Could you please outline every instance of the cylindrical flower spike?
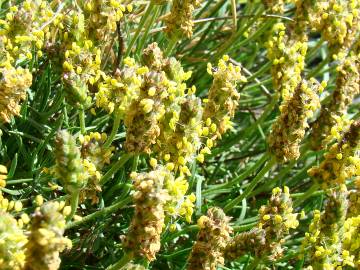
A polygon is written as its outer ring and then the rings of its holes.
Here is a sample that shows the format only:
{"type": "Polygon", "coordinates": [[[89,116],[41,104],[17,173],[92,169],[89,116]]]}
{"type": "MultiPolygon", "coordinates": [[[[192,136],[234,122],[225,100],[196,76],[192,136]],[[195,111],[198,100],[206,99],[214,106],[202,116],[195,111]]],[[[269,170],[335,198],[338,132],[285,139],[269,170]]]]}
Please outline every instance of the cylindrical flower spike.
{"type": "Polygon", "coordinates": [[[265,229],[255,228],[250,231],[241,233],[232,238],[226,246],[224,253],[225,259],[230,260],[235,260],[246,254],[250,253],[252,255],[257,257],[261,257],[262,253],[262,249],[266,243],[266,238],[265,229]]]}
{"type": "Polygon", "coordinates": [[[116,23],[122,19],[126,13],[130,13],[133,9],[132,3],[127,5],[121,0],[102,1],[94,0],[86,0],[81,2],[85,17],[87,21],[87,34],[91,40],[98,43],[103,41],[107,39],[110,35],[116,31],[116,23]]]}
{"type": "Polygon", "coordinates": [[[56,160],[55,173],[61,182],[64,188],[67,193],[72,194],[78,192],[85,187],[87,182],[88,176],[84,167],[80,154],[80,150],[76,143],[76,139],[70,134],[66,130],[62,130],[57,133],[56,140],[55,156],[56,160]]]}
{"type": "Polygon", "coordinates": [[[289,233],[290,229],[295,229],[298,225],[297,214],[293,213],[292,202],[288,188],[284,186],[284,191],[279,188],[274,188],[268,204],[261,207],[259,211],[260,216],[257,227],[248,232],[242,233],[229,240],[224,250],[225,259],[234,260],[248,253],[261,259],[272,260],[272,261],[280,258],[283,252],[282,245],[284,243],[284,239],[289,233]]]}
{"type": "MultiPolygon", "coordinates": [[[[0,38],[0,49],[1,53],[0,60],[0,66],[12,64],[16,64],[20,62],[31,60],[33,59],[33,51],[35,48],[37,57],[42,57],[42,50],[45,43],[49,41],[50,37],[50,26],[54,26],[56,22],[51,20],[54,12],[48,3],[49,2],[26,0],[15,6],[14,3],[9,3],[9,7],[5,15],[1,21],[0,38]],[[39,27],[40,25],[44,25],[44,27],[39,27]]],[[[57,28],[60,26],[56,24],[57,28]]]]}
{"type": "Polygon", "coordinates": [[[184,36],[188,38],[192,37],[194,23],[192,19],[194,10],[200,6],[202,0],[173,0],[172,4],[171,11],[164,19],[166,27],[165,31],[169,36],[169,37],[178,39],[184,36]]]}
{"type": "Polygon", "coordinates": [[[239,66],[235,66],[231,63],[228,64],[229,58],[226,54],[218,63],[218,67],[214,68],[208,63],[208,73],[213,76],[213,82],[208,94],[208,99],[204,109],[203,120],[204,122],[209,118],[217,127],[217,137],[222,137],[220,136],[233,126],[230,120],[233,117],[238,106],[238,102],[240,95],[236,89],[237,84],[246,82],[246,78],[241,73],[241,69],[239,66]]]}
{"type": "Polygon", "coordinates": [[[72,245],[71,240],[63,236],[65,228],[65,218],[59,209],[59,203],[55,202],[50,202],[41,206],[40,208],[36,210],[32,218],[29,240],[26,246],[26,262],[24,270],[37,270],[41,269],[46,270],[55,270],[59,269],[61,259],[60,261],[59,253],[66,249],[71,248],[72,245]]]}
{"type": "Polygon", "coordinates": [[[343,228],[347,214],[348,204],[347,198],[348,194],[345,185],[341,186],[339,191],[332,190],[328,196],[324,211],[321,215],[319,211],[315,211],[313,220],[309,227],[309,231],[305,236],[303,244],[303,254],[307,257],[308,261],[307,264],[311,265],[313,270],[328,269],[336,269],[336,267],[341,266],[342,242],[344,234],[343,228]]]}
{"type": "Polygon", "coordinates": [[[355,269],[359,269],[360,265],[360,215],[355,217],[349,218],[345,221],[344,228],[343,238],[342,245],[343,243],[341,258],[343,262],[342,265],[354,268],[355,269]]]}
{"type": "Polygon", "coordinates": [[[27,242],[27,238],[24,233],[22,229],[20,229],[15,218],[14,218],[9,214],[5,212],[0,208],[0,269],[5,270],[23,270],[23,268],[25,261],[24,247],[27,242]]]}
{"type": "Polygon", "coordinates": [[[181,108],[181,104],[185,103],[187,98],[185,81],[190,78],[192,72],[185,72],[178,61],[174,58],[163,58],[162,54],[156,43],[152,43],[144,50],[143,57],[143,62],[147,65],[137,69],[137,73],[142,75],[142,79],[140,89],[140,93],[137,99],[133,100],[128,110],[124,121],[127,128],[127,133],[125,147],[129,152],[140,152],[151,153],[155,149],[161,155],[166,151],[165,147],[173,147],[173,141],[169,146],[165,140],[170,138],[164,138],[164,134],[170,137],[176,133],[178,127],[177,122],[179,119],[181,108]]]}
{"type": "Polygon", "coordinates": [[[139,96],[140,92],[140,88],[142,84],[143,78],[142,74],[138,74],[137,71],[139,67],[132,58],[125,58],[124,61],[124,66],[121,71],[118,69],[113,76],[103,75],[103,79],[98,84],[98,91],[95,95],[96,102],[96,106],[102,108],[110,114],[114,112],[124,119],[125,112],[129,111],[129,107],[134,100],[139,96]]]}
{"type": "Polygon", "coordinates": [[[306,33],[306,29],[301,29],[300,22],[296,20],[297,24],[293,23],[287,29],[283,23],[278,23],[273,26],[273,36],[268,40],[266,44],[268,57],[272,64],[271,72],[275,89],[279,92],[285,101],[291,98],[302,79],[301,74],[305,66],[305,58],[308,46],[307,44],[308,38],[306,33]]]}
{"type": "Polygon", "coordinates": [[[312,126],[312,147],[317,150],[322,148],[327,142],[326,137],[330,135],[337,122],[337,117],[341,117],[342,115],[346,114],[348,106],[352,103],[354,97],[360,93],[360,89],[359,85],[360,81],[359,72],[360,64],[358,56],[348,56],[337,69],[338,70],[338,74],[336,82],[336,87],[333,93],[332,93],[330,102],[324,105],[322,108],[320,116],[312,126]]]}
{"type": "Polygon", "coordinates": [[[347,55],[348,51],[352,45],[357,35],[358,19],[359,21],[360,3],[356,0],[319,0],[315,1],[309,0],[297,0],[297,5],[301,6],[304,11],[305,17],[311,28],[321,33],[324,40],[325,40],[329,43],[330,51],[337,59],[347,55]]]}
{"type": "Polygon", "coordinates": [[[282,245],[284,241],[284,237],[289,234],[290,229],[295,229],[299,224],[297,217],[297,213],[293,213],[292,200],[290,195],[288,186],[283,189],[279,188],[274,188],[272,191],[272,195],[267,205],[260,208],[259,213],[260,214],[258,228],[265,230],[265,245],[260,248],[256,253],[266,257],[271,260],[275,260],[281,257],[283,252],[282,245]]]}
{"type": "Polygon", "coordinates": [[[152,152],[151,146],[156,143],[156,139],[160,134],[160,129],[159,122],[164,113],[164,105],[160,95],[163,90],[157,82],[165,80],[164,74],[156,73],[150,73],[146,66],[146,73],[142,87],[143,92],[129,107],[124,122],[127,129],[125,147],[128,152],[135,152],[139,153],[143,152],[148,153],[152,152]],[[151,89],[155,89],[156,94],[152,95],[151,89]]]}
{"type": "MultiPolygon", "coordinates": [[[[360,214],[360,187],[358,183],[357,183],[356,187],[354,190],[350,190],[349,193],[349,198],[348,217],[352,217],[359,216],[360,214]]],[[[356,182],[360,182],[360,177],[358,177],[358,181],[356,182]]]]}
{"type": "Polygon", "coordinates": [[[20,111],[20,107],[19,103],[25,99],[26,95],[26,90],[31,86],[32,82],[32,76],[28,69],[19,68],[15,68],[11,66],[7,66],[9,67],[0,68],[0,122],[10,122],[11,117],[19,115],[20,111]]]}
{"type": "Polygon", "coordinates": [[[80,201],[84,201],[86,199],[91,199],[92,203],[95,204],[99,202],[98,194],[97,193],[101,191],[101,187],[99,182],[102,175],[102,170],[105,165],[110,163],[110,158],[111,158],[114,147],[103,147],[107,137],[105,133],[101,134],[97,132],[90,132],[89,135],[80,136],[79,140],[81,144],[81,154],[82,162],[89,176],[86,187],[80,191],[80,201]]]}
{"type": "Polygon", "coordinates": [[[287,100],[284,104],[280,106],[280,111],[281,113],[272,127],[272,131],[268,138],[269,148],[270,152],[275,156],[278,161],[283,162],[291,160],[296,160],[300,154],[300,144],[305,134],[306,129],[308,126],[308,119],[312,117],[315,110],[320,107],[320,103],[318,95],[323,89],[323,85],[319,83],[313,78],[309,81],[303,80],[297,87],[291,98],[287,100]]]}
{"type": "Polygon", "coordinates": [[[178,99],[178,108],[174,108],[174,110],[170,110],[166,113],[162,122],[160,135],[158,139],[159,144],[156,144],[155,148],[158,154],[163,157],[168,154],[170,158],[167,161],[175,164],[175,169],[181,170],[186,164],[195,160],[195,156],[201,147],[201,134],[199,134],[199,129],[201,132],[202,120],[202,111],[201,100],[194,95],[188,95],[178,99]]]}
{"type": "Polygon", "coordinates": [[[226,216],[222,209],[218,208],[210,208],[208,211],[207,216],[201,216],[198,221],[198,225],[200,229],[195,243],[192,249],[188,263],[188,270],[216,270],[218,266],[224,264],[224,249],[227,243],[230,239],[230,233],[233,231],[229,225],[230,218],[226,216]]]}
{"type": "Polygon", "coordinates": [[[135,212],[128,232],[124,241],[124,247],[126,251],[131,253],[136,257],[143,257],[150,261],[154,261],[156,254],[160,249],[160,236],[164,227],[164,218],[165,220],[164,206],[169,199],[168,192],[164,189],[164,185],[168,172],[160,167],[159,169],[146,173],[141,173],[139,174],[133,173],[132,178],[134,182],[135,193],[133,194],[133,198],[135,205],[135,212]]]}
{"type": "Polygon", "coordinates": [[[322,184],[323,188],[339,184],[344,184],[346,180],[354,176],[360,176],[360,158],[357,152],[360,146],[360,120],[355,120],[350,126],[346,132],[339,138],[337,142],[330,146],[327,153],[324,155],[324,159],[319,166],[314,166],[307,172],[314,178],[322,184]]]}

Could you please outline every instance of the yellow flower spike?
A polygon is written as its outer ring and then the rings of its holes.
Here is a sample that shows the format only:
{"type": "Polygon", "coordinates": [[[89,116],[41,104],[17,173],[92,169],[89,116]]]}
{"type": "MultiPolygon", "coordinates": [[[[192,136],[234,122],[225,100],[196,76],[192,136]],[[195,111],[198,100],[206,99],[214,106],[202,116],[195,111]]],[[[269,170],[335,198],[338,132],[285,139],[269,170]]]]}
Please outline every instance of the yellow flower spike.
{"type": "Polygon", "coordinates": [[[284,103],[282,108],[280,109],[281,113],[274,124],[272,126],[272,130],[267,140],[269,144],[269,149],[279,162],[284,162],[298,159],[300,155],[300,144],[305,135],[305,131],[308,126],[308,119],[316,109],[320,107],[320,102],[318,92],[320,85],[317,81],[311,80],[307,81],[303,79],[295,89],[294,92],[284,103]]]}
{"type": "Polygon", "coordinates": [[[71,248],[71,241],[63,236],[65,225],[65,220],[63,215],[59,212],[58,205],[54,203],[46,203],[38,209],[33,217],[30,230],[29,240],[26,246],[26,258],[25,269],[33,270],[38,269],[58,269],[61,261],[59,257],[59,253],[66,249],[71,248]]]}
{"type": "Polygon", "coordinates": [[[192,19],[193,15],[193,11],[200,6],[201,1],[195,0],[191,0],[183,2],[179,0],[175,0],[172,4],[171,11],[164,19],[166,27],[165,31],[168,35],[170,39],[179,39],[184,36],[188,38],[192,37],[193,27],[194,23],[192,19]]]}
{"type": "Polygon", "coordinates": [[[27,241],[26,237],[15,219],[8,213],[4,212],[0,208],[0,217],[1,215],[0,224],[0,234],[2,238],[0,242],[0,252],[1,256],[0,263],[0,268],[6,270],[18,270],[23,269],[24,265],[25,256],[24,251],[24,247],[27,241]]]}
{"type": "Polygon", "coordinates": [[[356,67],[358,57],[353,55],[348,55],[339,67],[338,65],[338,73],[336,81],[336,87],[330,98],[330,102],[326,103],[323,107],[318,118],[313,125],[312,138],[312,148],[318,150],[330,143],[333,138],[342,133],[341,126],[346,124],[347,121],[341,117],[346,112],[349,105],[357,94],[360,93],[359,80],[359,73],[356,67]]]}
{"type": "Polygon", "coordinates": [[[148,173],[143,173],[133,176],[134,186],[136,191],[133,196],[135,207],[135,213],[133,218],[127,235],[124,242],[124,249],[133,251],[138,256],[142,256],[146,257],[148,261],[153,261],[157,252],[160,250],[160,235],[164,227],[165,213],[164,207],[166,203],[170,198],[167,192],[164,188],[164,182],[169,175],[161,169],[157,169],[148,173]]]}
{"type": "Polygon", "coordinates": [[[189,270],[210,269],[215,269],[219,266],[224,264],[223,249],[225,248],[231,237],[232,230],[229,224],[229,219],[221,209],[217,208],[210,208],[207,213],[207,216],[202,216],[198,219],[197,223],[200,229],[197,238],[190,255],[188,267],[189,270]]]}

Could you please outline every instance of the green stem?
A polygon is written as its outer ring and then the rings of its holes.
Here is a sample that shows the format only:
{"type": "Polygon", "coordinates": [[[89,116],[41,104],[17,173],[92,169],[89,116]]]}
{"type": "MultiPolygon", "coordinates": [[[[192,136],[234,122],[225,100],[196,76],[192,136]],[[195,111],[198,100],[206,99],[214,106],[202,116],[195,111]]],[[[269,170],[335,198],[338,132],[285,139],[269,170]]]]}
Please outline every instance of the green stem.
{"type": "Polygon", "coordinates": [[[150,28],[154,26],[154,23],[156,19],[160,9],[160,6],[156,6],[152,16],[149,21],[146,25],[146,26],[145,30],[141,39],[138,47],[136,51],[139,56],[140,54],[140,53],[142,50],[146,41],[148,40],[148,35],[150,31],[150,28]]]}
{"type": "Polygon", "coordinates": [[[115,212],[128,204],[132,201],[132,197],[128,197],[108,207],[106,207],[98,211],[84,217],[80,220],[71,222],[66,225],[66,229],[71,229],[77,227],[86,223],[99,217],[103,217],[115,212]]]}
{"type": "Polygon", "coordinates": [[[169,42],[168,46],[166,50],[165,55],[166,56],[168,57],[171,53],[175,47],[177,43],[178,39],[176,38],[172,38],[169,42]]]}
{"type": "Polygon", "coordinates": [[[323,60],[314,70],[307,75],[307,78],[316,77],[319,72],[323,69],[325,65],[329,63],[331,61],[331,57],[329,56],[323,60]]]}
{"type": "Polygon", "coordinates": [[[80,191],[77,191],[72,194],[71,195],[70,201],[71,207],[71,212],[68,217],[67,215],[67,220],[68,222],[71,221],[76,212],[78,205],[79,201],[79,197],[80,191]]]}
{"type": "Polygon", "coordinates": [[[319,50],[323,44],[325,39],[321,38],[320,39],[314,47],[310,50],[309,51],[306,56],[306,59],[307,61],[312,59],[313,57],[319,50]]]}
{"type": "Polygon", "coordinates": [[[109,181],[114,174],[124,166],[127,161],[131,158],[132,154],[123,154],[119,160],[111,167],[101,179],[100,181],[100,185],[103,185],[109,181]]]}
{"type": "Polygon", "coordinates": [[[265,163],[269,156],[267,155],[269,154],[265,154],[258,160],[257,160],[255,164],[250,167],[247,168],[245,172],[244,172],[227,183],[222,184],[214,186],[209,189],[204,191],[203,194],[205,195],[213,193],[213,192],[222,188],[226,188],[231,187],[244,180],[250,175],[258,169],[261,165],[265,163]]]}
{"type": "Polygon", "coordinates": [[[115,113],[115,117],[111,132],[110,136],[109,136],[104,144],[104,147],[107,148],[110,146],[114,139],[118,131],[120,125],[121,119],[121,114],[119,110],[116,110],[115,113]]]}
{"type": "Polygon", "coordinates": [[[138,26],[137,25],[137,30],[134,35],[130,42],[128,47],[125,53],[125,58],[129,56],[132,49],[142,30],[145,23],[152,12],[152,11],[154,7],[154,1],[150,1],[150,2],[145,13],[142,17],[138,26]]]}
{"type": "Polygon", "coordinates": [[[133,257],[133,253],[125,253],[121,259],[116,263],[115,264],[110,266],[105,269],[107,270],[118,270],[122,269],[122,267],[131,261],[133,257]]]}
{"type": "Polygon", "coordinates": [[[237,30],[237,9],[236,0],[231,0],[231,8],[233,23],[233,31],[236,32],[237,30]]]}
{"type": "Polygon", "coordinates": [[[81,134],[86,134],[85,119],[85,113],[84,109],[80,109],[79,112],[79,116],[80,126],[81,134]]]}
{"type": "Polygon", "coordinates": [[[293,205],[295,206],[293,207],[297,207],[298,206],[304,201],[308,198],[312,196],[312,195],[318,188],[319,187],[317,183],[314,184],[300,197],[295,200],[293,205]]]}
{"type": "Polygon", "coordinates": [[[275,93],[272,98],[272,101],[269,103],[267,105],[261,116],[251,125],[243,130],[243,131],[239,133],[239,135],[234,137],[234,139],[233,139],[227,143],[213,150],[209,157],[212,157],[216,155],[221,153],[223,148],[227,148],[227,149],[238,143],[242,138],[248,138],[252,137],[254,130],[258,125],[262,125],[266,118],[271,114],[275,107],[278,101],[278,97],[275,93]]]}
{"type": "Polygon", "coordinates": [[[133,159],[131,171],[134,172],[138,171],[137,170],[138,165],[139,161],[139,154],[135,154],[133,159]]]}
{"type": "Polygon", "coordinates": [[[232,226],[235,233],[236,232],[243,232],[251,229],[258,224],[258,221],[254,222],[253,222],[249,224],[244,225],[232,226]]]}
{"type": "Polygon", "coordinates": [[[247,187],[244,192],[237,197],[226,205],[225,204],[224,210],[225,212],[229,212],[233,207],[240,203],[243,199],[248,197],[248,196],[251,192],[261,181],[266,173],[271,170],[271,169],[276,162],[276,161],[273,157],[256,176],[247,187]]]}
{"type": "Polygon", "coordinates": [[[35,180],[32,178],[24,178],[24,179],[8,180],[6,182],[7,185],[10,185],[22,183],[31,182],[35,180]]]}

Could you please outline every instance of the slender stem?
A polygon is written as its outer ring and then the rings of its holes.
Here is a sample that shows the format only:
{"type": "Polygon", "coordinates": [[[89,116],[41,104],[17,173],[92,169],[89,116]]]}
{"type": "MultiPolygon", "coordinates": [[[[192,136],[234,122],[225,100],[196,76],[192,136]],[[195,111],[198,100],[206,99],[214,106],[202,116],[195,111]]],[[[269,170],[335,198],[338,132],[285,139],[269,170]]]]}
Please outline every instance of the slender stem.
{"type": "Polygon", "coordinates": [[[236,0],[231,0],[231,8],[232,12],[233,26],[233,32],[236,32],[237,30],[237,15],[236,4],[236,0]]]}
{"type": "Polygon", "coordinates": [[[110,136],[109,136],[104,144],[104,147],[107,148],[110,146],[114,139],[118,131],[120,125],[121,119],[121,115],[119,110],[116,110],[115,113],[115,117],[111,132],[110,136]]]}
{"type": "Polygon", "coordinates": [[[133,257],[133,253],[129,252],[131,253],[125,253],[121,259],[116,263],[115,264],[110,266],[105,269],[107,270],[118,270],[122,269],[122,267],[131,261],[133,257]]]}
{"type": "Polygon", "coordinates": [[[306,60],[308,60],[312,59],[313,55],[315,55],[319,50],[323,44],[325,39],[321,38],[320,39],[314,47],[310,50],[309,51],[306,56],[306,60]]]}
{"type": "Polygon", "coordinates": [[[256,161],[256,163],[250,167],[247,168],[243,173],[236,177],[232,180],[227,183],[214,186],[209,189],[204,191],[203,194],[205,195],[213,193],[213,192],[222,188],[226,188],[231,187],[239,183],[245,179],[254,172],[262,165],[265,163],[269,156],[267,155],[269,154],[264,154],[260,159],[256,161]]]}
{"type": "Polygon", "coordinates": [[[80,109],[79,112],[79,116],[80,126],[81,134],[85,134],[86,133],[85,122],[85,113],[84,109],[80,109]]]}
{"type": "Polygon", "coordinates": [[[235,232],[241,232],[246,231],[253,228],[254,226],[258,224],[258,221],[254,222],[253,222],[249,224],[237,226],[233,226],[234,233],[235,232]]]}
{"type": "Polygon", "coordinates": [[[125,58],[129,56],[132,49],[141,32],[146,21],[150,14],[151,14],[154,7],[154,1],[150,1],[150,2],[145,13],[142,17],[138,26],[137,30],[134,35],[130,42],[128,47],[125,53],[125,58]]]}
{"type": "Polygon", "coordinates": [[[78,205],[79,201],[79,197],[80,191],[77,191],[72,194],[71,195],[70,201],[71,205],[71,213],[67,217],[67,221],[71,221],[76,212],[78,205]]]}
{"type": "Polygon", "coordinates": [[[132,154],[123,154],[119,160],[111,167],[101,179],[100,181],[100,185],[103,185],[110,180],[113,175],[124,166],[127,161],[131,158],[132,154]]]}
{"type": "Polygon", "coordinates": [[[108,215],[115,212],[128,204],[132,201],[132,197],[128,197],[108,207],[106,207],[98,211],[84,217],[80,220],[68,223],[66,226],[66,229],[70,229],[84,224],[99,217],[108,215]]]}
{"type": "Polygon", "coordinates": [[[150,31],[150,28],[154,26],[154,23],[160,10],[160,6],[156,6],[152,16],[146,25],[145,30],[141,39],[139,45],[137,49],[137,54],[141,54],[140,53],[143,48],[145,43],[148,39],[148,35],[150,31]]]}
{"type": "Polygon", "coordinates": [[[239,203],[250,194],[253,189],[260,183],[266,173],[271,170],[271,169],[276,162],[276,161],[273,157],[266,165],[256,176],[247,187],[244,192],[237,197],[226,205],[225,204],[224,211],[227,212],[228,212],[235,206],[239,203]]]}
{"type": "Polygon", "coordinates": [[[137,170],[138,165],[139,161],[139,154],[135,154],[133,159],[131,171],[134,172],[138,171],[137,170]]]}
{"type": "Polygon", "coordinates": [[[301,197],[297,198],[294,202],[294,206],[296,207],[300,205],[303,201],[312,196],[312,195],[318,188],[319,187],[317,183],[313,184],[301,197]]]}
{"type": "Polygon", "coordinates": [[[324,67],[327,64],[331,61],[331,57],[329,56],[323,60],[318,66],[307,75],[307,78],[315,77],[324,67]]]}
{"type": "Polygon", "coordinates": [[[169,43],[165,53],[166,56],[169,56],[175,47],[177,43],[178,39],[177,41],[177,38],[172,38],[169,43]]]}
{"type": "Polygon", "coordinates": [[[31,182],[35,180],[32,178],[25,178],[23,179],[7,180],[6,183],[8,185],[18,184],[20,183],[31,182]]]}

